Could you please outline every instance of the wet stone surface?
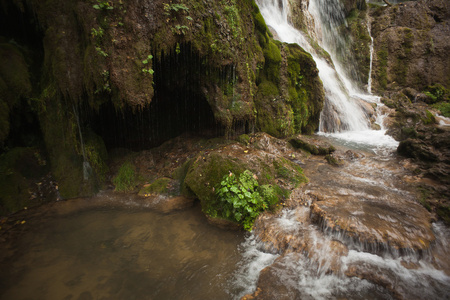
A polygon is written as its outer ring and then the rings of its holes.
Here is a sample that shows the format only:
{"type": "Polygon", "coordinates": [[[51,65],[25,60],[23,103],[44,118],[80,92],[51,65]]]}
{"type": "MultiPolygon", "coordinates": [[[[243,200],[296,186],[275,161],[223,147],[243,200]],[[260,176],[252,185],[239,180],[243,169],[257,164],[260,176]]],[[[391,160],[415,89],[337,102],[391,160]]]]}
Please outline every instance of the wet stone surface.
{"type": "Polygon", "coordinates": [[[337,165],[329,163],[324,156],[310,156],[303,160],[303,168],[310,181],[304,186],[293,191],[284,209],[272,214],[263,214],[257,221],[254,233],[266,246],[265,251],[281,254],[276,261],[261,272],[257,289],[246,299],[270,299],[274,290],[280,291],[282,299],[292,297],[307,299],[338,297],[351,294],[353,299],[407,299],[421,295],[430,299],[442,297],[450,290],[450,280],[448,276],[449,262],[443,256],[448,255],[447,245],[448,237],[443,236],[446,226],[437,224],[431,215],[418,201],[417,183],[429,180],[413,174],[408,163],[393,154],[380,156],[370,152],[339,147],[333,154],[341,162],[337,165]]]}

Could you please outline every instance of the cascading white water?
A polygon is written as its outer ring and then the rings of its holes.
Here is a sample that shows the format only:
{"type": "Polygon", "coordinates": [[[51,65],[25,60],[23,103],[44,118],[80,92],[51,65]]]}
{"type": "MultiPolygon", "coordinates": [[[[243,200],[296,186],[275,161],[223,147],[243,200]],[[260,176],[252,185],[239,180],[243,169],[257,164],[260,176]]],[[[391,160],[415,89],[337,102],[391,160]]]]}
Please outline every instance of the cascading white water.
{"type": "Polygon", "coordinates": [[[323,83],[326,95],[325,113],[329,115],[335,115],[331,119],[324,117],[322,112],[321,122],[319,130],[325,132],[364,130],[369,128],[369,123],[365,115],[358,102],[350,96],[350,92],[354,92],[355,88],[349,91],[350,81],[337,72],[335,68],[331,65],[323,58],[318,55],[302,32],[293,27],[288,21],[289,9],[287,0],[262,0],[257,1],[261,12],[268,26],[275,30],[280,40],[289,43],[296,43],[312,55],[319,71],[319,75],[323,83]]]}
{"type": "Polygon", "coordinates": [[[372,76],[373,62],[374,44],[374,40],[371,34],[371,29],[370,22],[368,19],[367,29],[368,27],[369,35],[371,40],[370,47],[370,63],[368,81],[367,91],[370,95],[372,92],[372,76]]]}
{"type": "Polygon", "coordinates": [[[356,94],[360,94],[361,90],[355,82],[359,81],[358,74],[356,70],[356,61],[349,49],[351,46],[345,38],[340,35],[339,28],[342,26],[347,26],[343,5],[341,1],[331,0],[310,0],[308,10],[315,20],[315,31],[322,34],[316,34],[318,44],[329,53],[333,61],[336,70],[344,84],[350,95],[356,94]]]}
{"type": "MultiPolygon", "coordinates": [[[[450,285],[450,277],[444,272],[435,268],[430,261],[418,259],[414,255],[401,257],[392,256],[387,252],[381,256],[367,251],[364,246],[332,233],[326,233],[299,215],[309,216],[310,210],[308,206],[286,209],[275,217],[276,221],[271,224],[276,228],[271,232],[283,234],[295,243],[290,237],[294,236],[311,245],[304,257],[293,253],[281,255],[267,253],[269,246],[258,240],[253,233],[242,246],[244,250],[243,261],[232,285],[239,287],[241,292],[236,299],[255,291],[259,275],[267,272],[259,272],[268,266],[269,274],[274,274],[282,284],[281,290],[287,295],[293,291],[297,298],[306,299],[329,299],[340,298],[363,299],[392,299],[390,292],[371,282],[354,277],[350,278],[344,275],[351,268],[360,267],[363,272],[365,269],[387,275],[407,295],[421,295],[431,300],[446,294],[450,285]],[[332,243],[343,243],[350,250],[338,260],[334,259],[331,254],[332,243]],[[340,264],[333,273],[326,272],[330,265],[336,262],[340,264]],[[409,259],[417,264],[412,270],[406,263],[409,259]]],[[[321,133],[355,149],[374,150],[378,159],[386,157],[398,144],[395,140],[385,134],[386,130],[383,125],[384,117],[379,97],[359,91],[352,87],[351,81],[344,76],[339,69],[332,66],[315,51],[304,35],[288,23],[289,15],[288,0],[257,0],[260,10],[268,25],[274,30],[281,41],[298,44],[311,54],[316,62],[325,89],[327,102],[337,114],[338,120],[343,124],[337,128],[342,132],[321,133]],[[376,122],[382,130],[371,130],[365,114],[358,103],[351,96],[361,99],[370,104],[376,104],[376,122]]],[[[355,168],[361,168],[360,177],[356,176],[348,186],[358,186],[358,180],[380,189],[374,189],[374,195],[362,194],[362,199],[378,199],[383,203],[383,197],[386,193],[387,183],[393,179],[384,173],[383,168],[379,168],[381,173],[375,176],[365,176],[373,170],[357,164],[349,167],[348,174],[353,174],[355,168]]],[[[447,253],[449,237],[442,234],[439,225],[434,225],[433,230],[437,238],[433,251],[442,252],[444,258],[447,253]]],[[[317,17],[318,2],[323,0],[310,0],[310,13],[317,17]]],[[[318,25],[318,31],[313,36],[323,37],[325,30],[318,25]]],[[[321,123],[321,131],[336,131],[336,129],[323,128],[331,124],[321,123]]],[[[396,197],[401,193],[393,185],[391,193],[396,197]]],[[[359,190],[354,189],[347,193],[354,194],[359,190]]],[[[340,0],[326,0],[330,4],[340,0]]],[[[333,180],[340,181],[336,174],[333,180]]],[[[341,168],[339,174],[345,173],[341,168]]]]}
{"type": "MultiPolygon", "coordinates": [[[[289,4],[287,0],[258,0],[258,4],[261,12],[268,26],[275,31],[278,38],[283,42],[299,44],[303,49],[311,54],[316,63],[324,88],[326,96],[325,107],[321,114],[319,133],[329,136],[348,143],[360,143],[377,149],[392,150],[398,146],[397,142],[389,136],[385,135],[386,131],[380,123],[381,130],[371,130],[369,119],[363,107],[368,103],[373,103],[380,105],[379,97],[367,94],[357,88],[347,76],[338,62],[333,60],[333,66],[315,50],[309,42],[310,38],[306,37],[303,33],[292,26],[289,22],[289,4]]],[[[342,48],[343,42],[337,36],[337,30],[332,28],[346,22],[339,0],[310,0],[308,10],[309,14],[314,18],[315,30],[310,36],[318,37],[320,45],[331,54],[332,59],[336,59],[334,48],[338,45],[342,48]]]]}

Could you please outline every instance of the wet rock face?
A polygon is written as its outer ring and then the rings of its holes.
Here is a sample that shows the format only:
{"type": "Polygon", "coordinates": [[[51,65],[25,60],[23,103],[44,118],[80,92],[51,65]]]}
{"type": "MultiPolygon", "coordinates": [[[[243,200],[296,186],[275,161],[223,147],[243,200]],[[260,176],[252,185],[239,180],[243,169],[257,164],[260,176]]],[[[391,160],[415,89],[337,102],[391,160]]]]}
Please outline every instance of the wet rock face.
{"type": "Polygon", "coordinates": [[[319,165],[312,178],[309,195],[314,201],[311,206],[311,221],[321,227],[325,233],[340,236],[339,240],[354,246],[359,250],[377,254],[390,253],[395,256],[402,255],[412,252],[423,253],[427,251],[435,238],[431,228],[431,217],[428,211],[414,200],[414,189],[411,194],[404,193],[400,196],[396,186],[403,186],[402,181],[398,176],[395,167],[379,162],[381,170],[374,172],[372,163],[368,163],[368,157],[363,157],[349,162],[341,168],[342,174],[338,180],[326,179],[331,167],[326,165],[319,165]],[[364,173],[369,171],[377,174],[375,178],[368,179],[364,178],[364,173]]]}
{"type": "Polygon", "coordinates": [[[445,86],[450,86],[450,63],[447,56],[450,51],[450,30],[448,23],[450,16],[450,5],[448,1],[442,0],[431,0],[429,1],[411,1],[388,7],[379,8],[372,10],[372,33],[374,40],[374,60],[373,69],[374,87],[377,91],[390,90],[400,87],[412,87],[422,91],[426,86],[439,82],[445,86]]]}
{"type": "Polygon", "coordinates": [[[421,202],[428,209],[440,217],[447,222],[449,222],[450,176],[449,172],[450,166],[450,126],[443,124],[439,124],[438,119],[437,112],[434,107],[429,105],[425,102],[429,97],[410,88],[406,88],[399,92],[392,93],[382,99],[383,103],[390,109],[386,109],[387,115],[385,125],[388,129],[387,133],[400,141],[397,152],[399,154],[410,159],[414,162],[415,166],[414,172],[428,178],[433,180],[432,184],[422,184],[421,186],[424,190],[421,202]]]}
{"type": "MultiPolygon", "coordinates": [[[[208,136],[225,136],[230,137],[256,129],[280,137],[304,132],[311,133],[317,129],[325,95],[315,63],[311,56],[298,46],[279,43],[274,41],[254,1],[186,1],[178,2],[158,0],[152,1],[90,1],[85,0],[65,1],[54,5],[40,1],[21,2],[6,0],[0,13],[1,23],[15,41],[19,31],[29,32],[33,40],[30,44],[39,44],[34,57],[33,68],[27,69],[24,58],[0,40],[0,51],[9,63],[4,63],[0,77],[14,78],[15,85],[7,88],[8,80],[0,82],[0,94],[13,93],[15,97],[30,97],[29,91],[35,91],[33,101],[25,101],[26,107],[35,113],[42,131],[54,175],[60,183],[61,193],[68,198],[93,193],[104,181],[103,175],[83,187],[81,161],[88,160],[92,166],[99,161],[100,147],[91,150],[87,158],[83,157],[80,132],[92,131],[104,141],[108,150],[121,147],[136,150],[148,149],[188,131],[208,136]],[[15,24],[15,18],[9,16],[9,7],[26,22],[15,24]],[[44,70],[44,74],[28,74],[37,70],[44,70]],[[20,28],[26,24],[29,28],[20,28]]],[[[7,139],[11,104],[2,99],[0,105],[0,141],[7,139]]]]}
{"type": "Polygon", "coordinates": [[[380,254],[390,252],[396,255],[412,252],[422,253],[427,251],[434,239],[434,235],[431,229],[429,213],[418,203],[411,203],[409,207],[401,205],[394,205],[391,203],[379,203],[376,201],[362,201],[357,197],[346,196],[337,195],[341,198],[329,199],[323,202],[316,202],[311,207],[311,216],[312,222],[322,227],[325,232],[336,234],[360,247],[365,251],[380,254]],[[408,215],[407,221],[403,216],[408,215]]]}
{"type": "MultiPolygon", "coordinates": [[[[349,150],[338,147],[333,154],[341,160],[339,167],[328,164],[323,154],[303,159],[304,169],[310,180],[308,184],[293,191],[281,210],[261,215],[256,222],[253,234],[265,245],[264,251],[280,254],[279,258],[260,273],[257,290],[251,295],[247,295],[243,299],[298,298],[309,297],[306,291],[298,288],[298,282],[305,279],[313,266],[315,275],[319,272],[321,280],[327,273],[342,276],[338,281],[364,279],[378,286],[379,297],[394,297],[400,299],[407,299],[418,292],[408,288],[411,279],[407,276],[399,278],[398,269],[419,269],[422,262],[437,263],[439,270],[445,270],[447,263],[439,261],[441,256],[438,236],[431,222],[431,215],[417,200],[419,196],[415,187],[422,180],[409,172],[405,162],[392,157],[379,159],[370,153],[349,150]],[[278,291],[278,296],[274,296],[274,290],[278,291]]],[[[436,281],[438,288],[445,290],[441,282],[436,281]]]]}

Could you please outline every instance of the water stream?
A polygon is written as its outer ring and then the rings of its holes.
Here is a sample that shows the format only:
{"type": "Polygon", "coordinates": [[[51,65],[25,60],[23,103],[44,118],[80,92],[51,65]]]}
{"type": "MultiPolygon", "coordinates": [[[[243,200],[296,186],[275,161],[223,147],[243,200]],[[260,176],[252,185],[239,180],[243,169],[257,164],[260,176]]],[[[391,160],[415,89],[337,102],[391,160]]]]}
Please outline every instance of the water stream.
{"type": "MultiPolygon", "coordinates": [[[[349,96],[353,93],[357,93],[357,89],[353,87],[350,80],[342,73],[332,65],[323,57],[321,57],[309,43],[309,38],[290,24],[288,20],[289,8],[287,0],[266,0],[264,1],[257,1],[261,12],[268,26],[274,30],[281,41],[289,43],[296,43],[312,55],[319,71],[319,75],[323,83],[325,91],[326,97],[325,107],[322,113],[319,131],[328,132],[362,130],[369,128],[369,123],[366,116],[357,99],[349,96]]],[[[310,1],[310,7],[311,13],[314,17],[316,12],[321,10],[321,7],[317,7],[314,1],[310,1]]],[[[316,16],[315,21],[316,27],[319,27],[318,19],[316,16]]],[[[318,28],[317,31],[322,31],[318,28]]],[[[315,34],[319,36],[322,34],[315,34]]]]}
{"type": "MultiPolygon", "coordinates": [[[[15,233],[19,236],[11,243],[1,243],[0,260],[3,264],[0,276],[0,299],[237,299],[260,290],[263,299],[448,299],[450,294],[450,238],[448,228],[440,223],[431,223],[429,214],[417,201],[415,174],[409,173],[402,160],[394,155],[398,143],[385,134],[379,97],[366,95],[355,89],[343,73],[317,54],[304,35],[289,24],[289,13],[287,0],[258,0],[258,4],[267,23],[282,41],[298,44],[314,56],[325,89],[328,109],[323,113],[319,138],[331,141],[338,149],[336,156],[344,163],[339,167],[327,164],[322,157],[310,157],[301,163],[311,183],[293,192],[284,209],[260,217],[252,234],[223,230],[208,224],[198,205],[186,210],[169,213],[158,212],[134,196],[102,191],[97,197],[54,203],[27,214],[26,226],[15,233]],[[378,104],[377,123],[382,130],[371,130],[365,113],[361,106],[361,101],[378,104]]],[[[320,10],[319,1],[310,0],[310,9],[313,16],[320,10]]]]}
{"type": "MultiPolygon", "coordinates": [[[[387,135],[383,123],[382,105],[378,97],[358,91],[344,73],[337,62],[332,66],[315,52],[302,32],[296,30],[288,23],[289,9],[287,1],[261,0],[257,2],[266,21],[281,41],[298,44],[313,55],[323,82],[327,101],[321,117],[320,135],[326,137],[339,147],[344,147],[340,153],[346,163],[338,169],[313,158],[304,164],[305,173],[312,181],[299,192],[291,195],[292,204],[281,212],[258,223],[253,235],[247,240],[247,254],[244,258],[248,267],[240,269],[235,285],[246,283],[248,292],[255,293],[263,298],[296,299],[334,299],[338,298],[355,299],[448,299],[450,292],[450,265],[448,259],[448,228],[438,222],[429,227],[427,212],[417,202],[417,195],[414,188],[414,176],[405,170],[400,159],[393,155],[398,143],[387,135]],[[365,114],[355,97],[369,103],[375,103],[377,107],[376,118],[381,130],[371,130],[365,114]],[[240,280],[245,272],[252,274],[253,284],[240,280]],[[262,259],[262,253],[273,253],[262,259]]],[[[310,0],[309,12],[314,16],[317,31],[314,36],[325,36],[319,43],[335,58],[333,45],[340,42],[329,38],[333,33],[333,24],[342,22],[343,17],[339,10],[339,1],[310,0]]]]}
{"type": "Polygon", "coordinates": [[[242,244],[245,248],[242,264],[234,283],[248,294],[261,289],[262,298],[287,299],[447,299],[450,294],[450,251],[448,247],[450,240],[448,227],[438,222],[430,226],[428,213],[417,201],[413,175],[405,171],[402,160],[394,155],[395,146],[389,150],[386,146],[381,152],[376,146],[354,144],[358,147],[338,146],[337,152],[347,157],[346,163],[340,167],[330,166],[322,158],[312,157],[305,161],[304,170],[311,182],[292,194],[285,208],[277,213],[260,219],[252,235],[242,244]],[[247,281],[240,279],[247,274],[247,281]]]}

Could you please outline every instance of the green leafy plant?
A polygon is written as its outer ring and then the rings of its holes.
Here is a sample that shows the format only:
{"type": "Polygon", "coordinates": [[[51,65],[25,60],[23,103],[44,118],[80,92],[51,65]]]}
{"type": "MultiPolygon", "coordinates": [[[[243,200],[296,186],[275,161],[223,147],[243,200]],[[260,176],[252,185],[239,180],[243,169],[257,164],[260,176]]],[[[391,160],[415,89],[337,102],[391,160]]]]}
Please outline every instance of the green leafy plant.
{"type": "MultiPolygon", "coordinates": [[[[146,73],[153,75],[154,74],[154,70],[151,68],[142,68],[141,72],[146,73]]],[[[146,59],[141,62],[145,65],[146,65],[151,61],[153,57],[152,55],[148,55],[146,59]]]]}
{"type": "Polygon", "coordinates": [[[108,53],[107,53],[100,48],[101,47],[97,47],[95,48],[97,52],[100,56],[106,57],[105,58],[109,56],[108,53]]]}
{"type": "Polygon", "coordinates": [[[209,212],[211,215],[225,218],[239,223],[243,225],[244,229],[251,231],[254,222],[261,212],[267,209],[278,201],[278,197],[273,189],[270,185],[259,187],[256,175],[247,170],[237,177],[234,173],[230,173],[224,176],[216,191],[217,199],[217,203],[209,212]]]}
{"type": "Polygon", "coordinates": [[[181,35],[181,34],[185,35],[189,29],[189,27],[185,25],[181,25],[177,24],[178,25],[174,25],[171,29],[174,34],[176,34],[181,35]]]}
{"type": "Polygon", "coordinates": [[[116,176],[113,180],[113,182],[116,188],[116,191],[131,191],[134,189],[135,185],[136,176],[133,165],[129,162],[125,162],[120,168],[116,176]]]}
{"type": "Polygon", "coordinates": [[[96,89],[94,93],[97,94],[98,94],[103,91],[109,93],[111,92],[110,79],[110,75],[109,71],[105,70],[100,74],[102,75],[103,85],[97,89],[96,89]]]}
{"type": "Polygon", "coordinates": [[[148,64],[151,59],[152,61],[153,56],[152,55],[148,55],[146,59],[141,62],[145,65],[148,64]]]}
{"type": "Polygon", "coordinates": [[[114,7],[107,1],[97,0],[97,4],[93,5],[93,8],[99,10],[112,10],[114,7]]]}
{"type": "Polygon", "coordinates": [[[92,28],[91,31],[92,38],[93,37],[97,37],[101,38],[104,34],[104,31],[100,26],[99,29],[92,28]]]}
{"type": "Polygon", "coordinates": [[[188,12],[189,10],[189,8],[183,4],[166,4],[168,3],[164,4],[164,8],[166,16],[167,15],[171,15],[172,12],[176,12],[175,13],[180,11],[184,12],[188,12]]]}

